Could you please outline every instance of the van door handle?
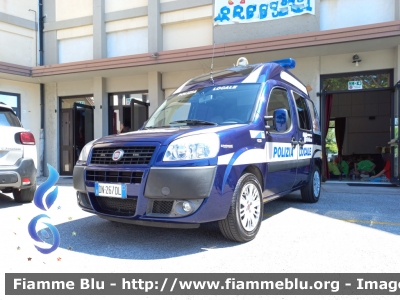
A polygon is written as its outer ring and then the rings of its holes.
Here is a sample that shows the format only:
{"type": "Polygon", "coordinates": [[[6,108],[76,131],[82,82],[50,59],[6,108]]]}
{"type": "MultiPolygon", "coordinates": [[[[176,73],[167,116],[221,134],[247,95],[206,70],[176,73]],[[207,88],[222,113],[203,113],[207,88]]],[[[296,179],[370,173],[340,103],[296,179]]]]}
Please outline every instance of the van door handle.
{"type": "Polygon", "coordinates": [[[301,138],[298,142],[301,148],[302,147],[303,147],[305,143],[303,139],[301,138]]]}
{"type": "Polygon", "coordinates": [[[291,143],[294,149],[298,144],[300,143],[294,139],[296,138],[294,137],[292,137],[291,143]]]}

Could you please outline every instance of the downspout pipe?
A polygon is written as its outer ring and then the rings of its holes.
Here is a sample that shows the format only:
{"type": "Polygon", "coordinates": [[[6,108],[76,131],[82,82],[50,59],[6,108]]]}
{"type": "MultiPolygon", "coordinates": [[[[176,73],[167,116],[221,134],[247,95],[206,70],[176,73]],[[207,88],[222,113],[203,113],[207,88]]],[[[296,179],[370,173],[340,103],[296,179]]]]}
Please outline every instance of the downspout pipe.
{"type": "Polygon", "coordinates": [[[39,10],[39,16],[38,20],[39,24],[38,23],[39,37],[39,65],[42,66],[43,66],[43,59],[44,61],[43,52],[43,34],[44,24],[43,20],[45,16],[43,16],[43,0],[39,0],[39,7],[38,12],[39,10]]]}
{"type": "MultiPolygon", "coordinates": [[[[44,84],[41,83],[40,86],[40,141],[40,157],[39,176],[44,176],[44,146],[45,142],[44,135],[45,137],[44,131],[45,109],[44,110],[45,103],[45,99],[44,84]]],[[[38,4],[39,8],[38,7],[39,15],[38,21],[39,41],[39,65],[43,67],[43,26],[43,0],[39,0],[38,4]]]]}

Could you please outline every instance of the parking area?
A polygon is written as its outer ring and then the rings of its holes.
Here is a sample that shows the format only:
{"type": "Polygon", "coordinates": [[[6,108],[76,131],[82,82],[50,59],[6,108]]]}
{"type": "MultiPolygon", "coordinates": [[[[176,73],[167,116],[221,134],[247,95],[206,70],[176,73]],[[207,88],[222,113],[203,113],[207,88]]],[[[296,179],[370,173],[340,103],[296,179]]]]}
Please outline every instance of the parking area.
{"type": "Polygon", "coordinates": [[[171,273],[200,272],[282,273],[377,272],[398,272],[400,265],[398,257],[400,226],[399,187],[354,187],[343,184],[324,183],[320,201],[315,204],[302,203],[299,193],[293,193],[281,199],[265,204],[263,225],[256,239],[248,243],[240,244],[225,240],[215,223],[206,224],[197,229],[172,229],[145,227],[110,222],[84,212],[77,207],[71,179],[59,179],[59,195],[51,210],[47,212],[51,218],[50,222],[57,226],[61,239],[60,247],[51,254],[43,255],[34,248],[34,242],[29,236],[27,226],[31,218],[43,212],[31,204],[17,204],[8,195],[0,194],[0,216],[3,225],[0,230],[3,241],[1,265],[2,274],[9,272],[112,272],[146,273],[159,272],[171,273]]]}

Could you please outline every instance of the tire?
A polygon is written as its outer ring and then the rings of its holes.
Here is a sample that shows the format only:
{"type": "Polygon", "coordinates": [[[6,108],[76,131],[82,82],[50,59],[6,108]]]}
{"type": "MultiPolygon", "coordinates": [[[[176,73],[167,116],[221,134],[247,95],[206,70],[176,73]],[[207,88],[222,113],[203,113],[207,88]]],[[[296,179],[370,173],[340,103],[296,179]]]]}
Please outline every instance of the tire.
{"type": "Polygon", "coordinates": [[[32,202],[33,200],[36,189],[36,185],[26,189],[14,189],[13,192],[14,200],[17,202],[21,203],[25,203],[32,202]]]}
{"type": "Polygon", "coordinates": [[[261,187],[256,176],[250,173],[246,173],[240,177],[240,178],[235,188],[227,218],[218,222],[221,233],[228,239],[237,242],[247,242],[253,240],[256,236],[260,228],[263,217],[263,201],[261,187]],[[255,220],[252,222],[252,216],[255,220]]]}
{"type": "Polygon", "coordinates": [[[301,196],[303,201],[306,202],[310,203],[314,203],[318,202],[320,196],[321,188],[321,178],[320,171],[318,166],[314,165],[312,169],[312,172],[311,177],[309,181],[306,186],[304,186],[301,190],[301,196]]]}

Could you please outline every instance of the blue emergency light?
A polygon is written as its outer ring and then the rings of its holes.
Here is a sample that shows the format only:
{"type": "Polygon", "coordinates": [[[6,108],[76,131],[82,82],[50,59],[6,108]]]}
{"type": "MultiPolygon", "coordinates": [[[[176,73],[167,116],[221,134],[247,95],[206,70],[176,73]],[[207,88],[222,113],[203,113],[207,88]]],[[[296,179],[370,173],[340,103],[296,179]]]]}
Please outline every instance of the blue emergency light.
{"type": "Polygon", "coordinates": [[[296,65],[296,61],[292,58],[286,58],[284,59],[271,61],[271,62],[276,63],[283,67],[287,69],[294,69],[296,65]]]}

